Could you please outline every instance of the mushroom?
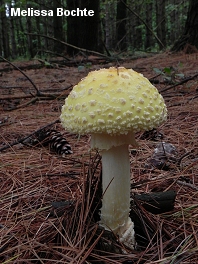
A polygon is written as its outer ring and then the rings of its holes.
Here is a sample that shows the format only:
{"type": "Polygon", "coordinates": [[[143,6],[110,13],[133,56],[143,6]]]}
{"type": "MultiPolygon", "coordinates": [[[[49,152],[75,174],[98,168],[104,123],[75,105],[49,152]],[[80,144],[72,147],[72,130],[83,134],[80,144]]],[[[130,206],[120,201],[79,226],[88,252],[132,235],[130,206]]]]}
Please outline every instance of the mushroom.
{"type": "Polygon", "coordinates": [[[116,68],[113,67],[91,72],[75,86],[65,101],[60,118],[64,128],[71,132],[81,134],[91,133],[91,149],[96,148],[101,151],[102,161],[102,183],[103,193],[100,224],[106,229],[114,232],[118,237],[119,241],[131,249],[135,247],[135,238],[134,225],[129,216],[130,208],[130,163],[128,145],[138,146],[135,140],[135,133],[144,130],[150,130],[160,125],[166,120],[167,114],[167,109],[163,98],[155,87],[142,74],[138,73],[131,69],[126,69],[123,67],[116,68]]]}

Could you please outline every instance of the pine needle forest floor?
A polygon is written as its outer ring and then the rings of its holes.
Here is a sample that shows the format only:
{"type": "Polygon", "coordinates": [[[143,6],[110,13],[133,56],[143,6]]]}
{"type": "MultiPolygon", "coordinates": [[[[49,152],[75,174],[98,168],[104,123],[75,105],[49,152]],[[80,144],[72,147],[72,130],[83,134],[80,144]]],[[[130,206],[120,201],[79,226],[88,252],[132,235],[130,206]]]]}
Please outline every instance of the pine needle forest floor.
{"type": "MultiPolygon", "coordinates": [[[[177,54],[165,53],[143,58],[119,61],[120,66],[136,70],[152,81],[164,97],[168,110],[168,120],[156,130],[159,137],[153,138],[145,137],[143,133],[136,134],[140,147],[136,150],[130,145],[130,152],[132,184],[131,195],[151,192],[172,190],[176,191],[176,198],[173,210],[160,214],[153,214],[147,211],[138,204],[134,205],[144,232],[137,235],[138,246],[136,250],[130,251],[120,244],[112,234],[107,234],[97,224],[99,207],[101,194],[100,189],[100,176],[101,166],[100,155],[95,151],[89,151],[90,136],[86,135],[79,137],[64,130],[58,122],[49,127],[61,132],[71,146],[73,153],[69,155],[61,156],[41,144],[37,146],[28,146],[21,143],[16,144],[12,143],[59,119],[61,107],[64,103],[64,99],[75,85],[92,70],[104,67],[116,66],[116,63],[94,64],[86,68],[76,66],[70,67],[65,66],[61,67],[30,69],[23,70],[42,93],[53,94],[53,98],[38,98],[34,102],[35,89],[28,79],[6,62],[0,63],[0,149],[7,146],[6,150],[0,151],[0,263],[43,263],[47,264],[56,263],[150,263],[177,264],[198,263],[198,76],[182,83],[186,78],[198,75],[198,54],[177,54]],[[168,169],[151,168],[148,163],[157,144],[162,141],[173,144],[177,150],[173,159],[168,161],[168,169]],[[173,88],[174,83],[181,83],[173,88]],[[10,67],[8,71],[1,70],[10,67]],[[165,69],[165,74],[159,72],[165,69]]],[[[20,67],[36,63],[36,61],[12,63],[20,67]]]]}

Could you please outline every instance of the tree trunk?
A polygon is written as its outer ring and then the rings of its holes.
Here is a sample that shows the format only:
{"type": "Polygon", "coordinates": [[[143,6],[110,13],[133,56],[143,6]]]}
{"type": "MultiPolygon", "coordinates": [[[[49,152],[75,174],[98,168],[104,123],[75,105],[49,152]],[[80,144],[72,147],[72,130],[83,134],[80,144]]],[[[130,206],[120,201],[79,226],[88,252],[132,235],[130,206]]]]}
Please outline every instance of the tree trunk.
{"type": "MultiPolygon", "coordinates": [[[[57,16],[56,13],[57,8],[58,8],[63,5],[61,5],[61,1],[55,0],[53,2],[54,15],[53,18],[54,34],[54,38],[59,39],[57,40],[65,41],[63,31],[63,17],[61,16],[57,16]]],[[[54,51],[57,53],[62,53],[63,49],[63,45],[59,42],[55,42],[54,45],[54,51]]]]}
{"type": "MultiPolygon", "coordinates": [[[[16,37],[15,22],[16,18],[12,16],[9,16],[10,24],[10,34],[11,50],[11,55],[12,59],[15,59],[17,56],[17,52],[18,54],[17,50],[16,37]]],[[[9,15],[10,13],[10,12],[12,5],[11,3],[7,3],[7,5],[9,9],[9,15]]]]}
{"type": "MultiPolygon", "coordinates": [[[[36,49],[35,51],[36,45],[34,39],[35,41],[35,36],[34,38],[31,34],[27,36],[28,38],[28,51],[30,55],[31,59],[32,58],[36,55],[36,49]]],[[[27,33],[32,33],[33,31],[33,26],[32,24],[33,20],[31,16],[26,16],[26,21],[27,33]]],[[[27,9],[33,7],[28,3],[26,6],[27,9]]]]}
{"type": "Polygon", "coordinates": [[[106,2],[108,3],[105,3],[105,14],[104,23],[105,39],[105,45],[108,50],[111,49],[112,49],[112,41],[111,26],[110,27],[111,22],[110,15],[110,3],[106,2]]]}
{"type": "MultiPolygon", "coordinates": [[[[2,14],[3,10],[1,10],[0,13],[0,56],[3,56],[4,52],[3,49],[3,37],[2,32],[3,34],[2,29],[2,14]]],[[[2,6],[2,0],[0,0],[0,6],[2,6]]]]}
{"type": "MultiPolygon", "coordinates": [[[[82,18],[80,17],[74,17],[68,16],[67,19],[67,42],[75,46],[80,46],[79,33],[78,29],[81,23],[82,18]]],[[[67,0],[67,9],[69,10],[73,10],[77,8],[78,6],[78,0],[67,0]]],[[[76,52],[76,50],[70,47],[67,47],[67,53],[71,55],[75,54],[76,52]]]]}
{"type": "MultiPolygon", "coordinates": [[[[91,10],[95,11],[93,16],[68,16],[67,19],[67,41],[68,43],[81,48],[98,51],[100,50],[98,43],[99,43],[99,0],[81,0],[83,1],[75,0],[68,0],[67,3],[67,9],[70,10],[75,10],[78,8],[81,10],[87,9],[87,11],[91,10]]],[[[77,53],[78,51],[72,47],[68,47],[67,49],[67,53],[71,55],[77,53]]]]}
{"type": "Polygon", "coordinates": [[[146,23],[148,26],[147,28],[146,26],[146,33],[145,48],[151,50],[151,48],[153,45],[153,37],[149,29],[148,28],[152,29],[152,22],[153,8],[153,4],[152,2],[148,2],[147,4],[146,2],[146,8],[145,13],[146,11],[146,16],[145,21],[146,19],[146,23]]]}
{"type": "MultiPolygon", "coordinates": [[[[41,26],[41,19],[39,15],[37,18],[36,16],[36,25],[37,33],[40,34],[41,34],[41,29],[40,24],[41,26]]],[[[41,53],[42,46],[41,42],[42,44],[41,38],[38,34],[37,39],[37,46],[39,53],[40,55],[41,53]]]]}
{"type": "Polygon", "coordinates": [[[169,45],[171,45],[176,41],[183,31],[182,29],[181,18],[180,19],[181,12],[180,5],[181,1],[179,0],[175,0],[173,1],[174,9],[170,14],[170,21],[168,22],[169,26],[167,34],[168,44],[169,45]],[[173,24],[174,26],[174,27],[172,26],[173,24]]]}
{"type": "MultiPolygon", "coordinates": [[[[142,29],[141,25],[142,27],[142,22],[140,21],[138,17],[134,16],[133,17],[133,27],[132,36],[134,39],[134,45],[135,49],[140,50],[144,48],[143,45],[143,36],[142,29]]],[[[141,12],[142,8],[142,5],[139,1],[137,5],[135,5],[134,10],[140,17],[142,16],[141,12]]]]}
{"type": "Polygon", "coordinates": [[[25,31],[23,26],[22,21],[20,18],[16,18],[15,22],[16,24],[16,36],[18,43],[18,50],[19,54],[17,55],[22,56],[28,55],[27,54],[28,50],[27,49],[27,36],[24,35],[24,31],[25,31]],[[19,44],[20,42],[20,46],[19,44]]]}
{"type": "Polygon", "coordinates": [[[182,50],[188,45],[195,49],[198,49],[198,0],[190,0],[190,3],[187,15],[187,19],[186,21],[184,33],[182,35],[175,43],[172,48],[171,51],[178,51],[182,50]]]}
{"type": "MultiPolygon", "coordinates": [[[[28,52],[30,53],[30,57],[33,58],[35,54],[34,55],[33,43],[33,39],[32,35],[28,35],[27,38],[28,36],[28,52]]],[[[27,19],[27,31],[28,33],[32,33],[32,25],[31,20],[32,18],[28,16],[26,17],[27,19]]]]}
{"type": "MultiPolygon", "coordinates": [[[[156,0],[156,17],[157,31],[157,35],[159,39],[160,39],[164,46],[166,46],[166,30],[165,13],[165,0],[156,0]]],[[[161,49],[161,44],[160,47],[161,49]]]]}
{"type": "Polygon", "coordinates": [[[126,2],[128,1],[124,0],[123,1],[118,1],[117,6],[117,28],[116,26],[117,32],[117,48],[120,50],[125,50],[127,48],[126,37],[127,32],[126,31],[126,21],[127,15],[126,2]]]}
{"type": "Polygon", "coordinates": [[[3,47],[2,54],[5,58],[9,58],[10,56],[9,38],[9,21],[6,15],[6,11],[4,1],[1,0],[0,2],[0,6],[3,8],[0,11],[1,26],[2,40],[2,45],[3,47]]]}

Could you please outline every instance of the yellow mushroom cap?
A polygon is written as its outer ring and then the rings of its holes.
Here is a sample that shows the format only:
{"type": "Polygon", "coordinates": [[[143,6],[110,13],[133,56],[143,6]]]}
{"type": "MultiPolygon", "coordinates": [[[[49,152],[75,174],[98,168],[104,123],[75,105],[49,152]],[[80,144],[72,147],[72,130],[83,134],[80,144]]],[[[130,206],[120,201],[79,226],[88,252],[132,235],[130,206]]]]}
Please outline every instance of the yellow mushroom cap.
{"type": "Polygon", "coordinates": [[[149,130],[158,126],[166,120],[167,116],[167,109],[163,98],[155,87],[142,74],[138,73],[131,69],[126,69],[123,67],[116,68],[112,67],[108,69],[99,69],[101,70],[91,72],[75,86],[65,101],[60,118],[63,126],[70,132],[82,134],[93,133],[105,133],[111,135],[117,135],[126,134],[130,131],[136,132],[144,130],[149,130]]]}

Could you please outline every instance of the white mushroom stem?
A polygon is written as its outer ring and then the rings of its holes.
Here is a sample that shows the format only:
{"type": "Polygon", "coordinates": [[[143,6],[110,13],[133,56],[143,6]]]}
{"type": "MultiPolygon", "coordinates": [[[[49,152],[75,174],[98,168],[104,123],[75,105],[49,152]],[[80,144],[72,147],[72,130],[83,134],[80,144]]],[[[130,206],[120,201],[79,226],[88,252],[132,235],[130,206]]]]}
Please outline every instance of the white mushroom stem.
{"type": "MultiPolygon", "coordinates": [[[[128,138],[126,139],[127,143],[115,146],[115,140],[113,146],[107,150],[102,150],[102,179],[103,195],[101,213],[101,219],[100,224],[106,228],[106,229],[111,230],[118,236],[119,240],[125,244],[125,245],[133,250],[135,243],[134,225],[129,217],[130,207],[130,164],[128,148],[128,138]]],[[[100,137],[100,144],[103,141],[100,137]]],[[[96,140],[94,135],[94,142],[98,141],[96,140]]],[[[123,136],[115,136],[118,137],[126,137],[122,135],[123,136]]],[[[119,138],[119,142],[123,140],[119,138]]]]}
{"type": "MultiPolygon", "coordinates": [[[[104,194],[103,195],[102,205],[101,212],[101,224],[105,226],[108,229],[112,230],[114,233],[119,235],[119,239],[125,240],[123,237],[125,232],[128,230],[131,221],[129,217],[130,207],[130,166],[128,149],[128,145],[122,145],[117,147],[113,147],[106,151],[102,151],[102,185],[104,194]]],[[[134,240],[134,234],[128,234],[131,235],[131,239],[134,240]]]]}
{"type": "Polygon", "coordinates": [[[130,204],[130,168],[128,150],[128,145],[121,145],[123,146],[113,147],[109,150],[105,151],[102,151],[102,178],[103,196],[101,214],[101,223],[105,224],[107,228],[111,229],[113,232],[117,233],[121,225],[122,227],[128,221],[130,204]]]}

